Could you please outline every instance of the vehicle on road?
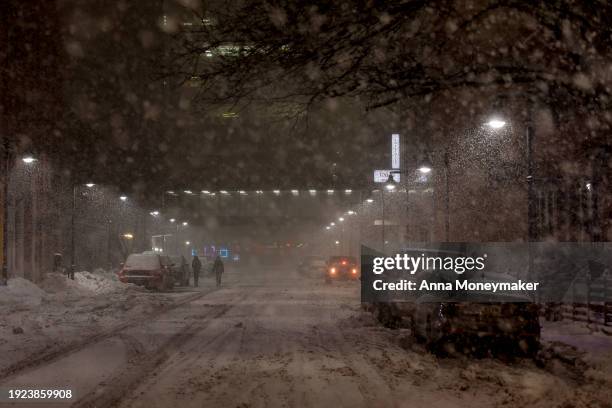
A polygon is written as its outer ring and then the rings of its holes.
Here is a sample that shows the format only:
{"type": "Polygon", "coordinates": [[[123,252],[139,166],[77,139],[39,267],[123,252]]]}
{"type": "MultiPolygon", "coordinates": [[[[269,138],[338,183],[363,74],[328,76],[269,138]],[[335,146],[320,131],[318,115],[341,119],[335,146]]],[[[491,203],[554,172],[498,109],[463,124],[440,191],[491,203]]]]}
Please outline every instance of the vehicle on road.
{"type": "Polygon", "coordinates": [[[328,259],[326,267],[327,267],[325,275],[325,282],[329,283],[340,280],[358,280],[360,276],[359,266],[355,257],[349,256],[333,256],[328,259]]]}
{"type": "Polygon", "coordinates": [[[173,272],[174,276],[174,281],[183,286],[188,286],[190,281],[191,268],[184,256],[180,255],[181,256],[169,256],[170,266],[173,272]]]}
{"type": "Polygon", "coordinates": [[[152,253],[134,253],[129,256],[121,269],[118,273],[119,281],[126,283],[131,283],[143,286],[148,289],[169,290],[173,288],[174,284],[174,273],[172,270],[171,263],[168,257],[152,253]]]}
{"type": "Polygon", "coordinates": [[[297,271],[302,275],[307,277],[318,278],[325,276],[327,269],[327,264],[325,258],[316,256],[308,256],[301,260],[297,267],[297,271]]]}
{"type": "MultiPolygon", "coordinates": [[[[478,295],[461,290],[453,290],[416,292],[411,301],[393,302],[383,302],[373,305],[376,316],[385,326],[395,328],[410,328],[415,339],[426,344],[429,349],[436,352],[449,350],[449,346],[455,350],[484,350],[486,345],[489,351],[503,350],[508,353],[511,349],[529,355],[535,355],[539,348],[540,340],[539,307],[527,293],[516,291],[499,291],[478,295]]],[[[454,282],[458,279],[464,279],[474,283],[510,283],[517,282],[516,278],[508,274],[484,271],[470,274],[466,272],[459,278],[453,271],[433,270],[416,282],[418,288],[422,280],[432,283],[450,283],[454,288],[454,282]]],[[[436,254],[446,256],[460,256],[460,254],[437,250],[436,254]]]]}

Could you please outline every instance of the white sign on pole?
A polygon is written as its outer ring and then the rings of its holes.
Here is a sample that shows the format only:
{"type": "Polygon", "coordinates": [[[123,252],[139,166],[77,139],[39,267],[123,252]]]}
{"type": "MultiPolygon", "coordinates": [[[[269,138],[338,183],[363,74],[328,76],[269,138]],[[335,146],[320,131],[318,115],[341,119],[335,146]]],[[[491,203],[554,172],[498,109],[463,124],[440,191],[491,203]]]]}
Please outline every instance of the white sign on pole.
{"type": "Polygon", "coordinates": [[[400,135],[398,134],[392,134],[392,147],[391,145],[392,160],[391,167],[394,169],[400,169],[400,135]]]}
{"type": "Polygon", "coordinates": [[[391,172],[395,170],[374,170],[374,182],[379,183],[386,183],[391,173],[393,176],[393,180],[397,183],[401,182],[400,181],[400,174],[398,173],[393,173],[391,172]]]}

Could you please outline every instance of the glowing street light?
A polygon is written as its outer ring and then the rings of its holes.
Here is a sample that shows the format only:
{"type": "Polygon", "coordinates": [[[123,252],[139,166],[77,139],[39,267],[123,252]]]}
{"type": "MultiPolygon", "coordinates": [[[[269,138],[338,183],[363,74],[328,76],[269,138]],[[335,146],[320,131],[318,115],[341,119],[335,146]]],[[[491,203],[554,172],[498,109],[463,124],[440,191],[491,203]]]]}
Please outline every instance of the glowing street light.
{"type": "Polygon", "coordinates": [[[95,186],[95,183],[94,183],[88,182],[90,183],[86,183],[85,186],[89,188],[91,188],[95,186]]]}
{"type": "Polygon", "coordinates": [[[344,220],[344,218],[343,217],[339,217],[338,220],[339,222],[343,222],[344,220]]]}
{"type": "Polygon", "coordinates": [[[185,245],[188,246],[191,244],[190,241],[185,241],[185,245]]]}
{"type": "Polygon", "coordinates": [[[125,233],[124,235],[123,233],[123,236],[125,239],[129,239],[130,240],[134,238],[133,234],[131,233],[125,233]]]}
{"type": "Polygon", "coordinates": [[[35,163],[33,162],[37,161],[37,159],[31,156],[26,156],[22,158],[22,161],[27,164],[35,163]]]}
{"type": "Polygon", "coordinates": [[[349,215],[353,215],[357,213],[356,212],[352,210],[350,210],[346,213],[349,215]]]}
{"type": "Polygon", "coordinates": [[[370,198],[369,197],[366,201],[366,202],[371,203],[373,203],[374,200],[370,198]]]}
{"type": "Polygon", "coordinates": [[[332,225],[332,227],[336,225],[335,222],[331,222],[330,225],[331,227],[332,225]]]}
{"type": "Polygon", "coordinates": [[[151,215],[155,217],[159,216],[159,211],[155,210],[153,211],[151,211],[150,214],[151,215]]]}
{"type": "Polygon", "coordinates": [[[427,165],[423,165],[418,168],[418,170],[423,174],[427,174],[431,172],[432,170],[433,169],[429,166],[427,165]]]}
{"type": "Polygon", "coordinates": [[[188,222],[184,222],[183,221],[182,226],[188,226],[188,222]]]}
{"type": "Polygon", "coordinates": [[[337,239],[335,242],[336,245],[339,245],[340,243],[337,239]]]}
{"type": "Polygon", "coordinates": [[[326,230],[330,230],[331,228],[331,226],[326,226],[326,228],[325,226],[326,230]]]}
{"type": "Polygon", "coordinates": [[[506,124],[506,122],[498,118],[491,118],[487,123],[488,126],[494,129],[498,129],[503,128],[506,124]]]}
{"type": "Polygon", "coordinates": [[[170,218],[169,221],[171,223],[173,223],[177,220],[174,218],[170,218]]]}
{"type": "Polygon", "coordinates": [[[123,195],[119,197],[120,200],[125,202],[126,200],[127,202],[127,196],[123,195]]]}

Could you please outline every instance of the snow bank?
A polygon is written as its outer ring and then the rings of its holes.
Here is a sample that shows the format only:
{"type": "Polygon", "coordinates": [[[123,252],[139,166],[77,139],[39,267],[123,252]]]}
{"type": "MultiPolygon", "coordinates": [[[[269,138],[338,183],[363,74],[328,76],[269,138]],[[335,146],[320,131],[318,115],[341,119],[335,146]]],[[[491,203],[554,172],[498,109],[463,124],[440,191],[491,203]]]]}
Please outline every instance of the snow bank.
{"type": "Polygon", "coordinates": [[[42,288],[49,293],[58,294],[83,295],[83,296],[95,294],[105,294],[122,291],[131,286],[121,283],[113,272],[108,272],[101,269],[98,269],[93,272],[83,271],[75,273],[75,279],[73,280],[62,274],[56,273],[49,273],[41,284],[42,288]]]}
{"type": "MultiPolygon", "coordinates": [[[[71,280],[67,276],[60,273],[48,273],[40,284],[40,287],[45,291],[52,294],[78,294],[82,295],[86,294],[76,280],[71,280]]],[[[76,279],[77,274],[75,274],[75,279],[76,279]]]]}
{"type": "Polygon", "coordinates": [[[125,290],[129,286],[120,282],[114,273],[99,269],[93,273],[85,271],[81,272],[75,274],[75,280],[82,288],[98,294],[107,294],[107,293],[125,290]]]}
{"type": "Polygon", "coordinates": [[[46,294],[42,289],[30,281],[20,277],[16,277],[8,280],[7,286],[0,286],[0,304],[5,305],[9,304],[16,305],[22,304],[23,305],[31,305],[35,306],[41,303],[46,294]]]}

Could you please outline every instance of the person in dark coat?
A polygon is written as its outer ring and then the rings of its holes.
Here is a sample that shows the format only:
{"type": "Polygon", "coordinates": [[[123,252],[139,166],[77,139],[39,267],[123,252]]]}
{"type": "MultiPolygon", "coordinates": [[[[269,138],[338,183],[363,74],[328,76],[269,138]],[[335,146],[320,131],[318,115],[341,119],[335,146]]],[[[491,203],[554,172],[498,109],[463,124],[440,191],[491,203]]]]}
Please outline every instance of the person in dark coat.
{"type": "Polygon", "coordinates": [[[213,266],[213,270],[214,274],[215,274],[217,287],[220,287],[222,274],[224,273],[224,265],[222,261],[220,256],[217,255],[214,262],[213,266]]]}
{"type": "Polygon", "coordinates": [[[199,259],[195,254],[192,261],[192,268],[194,276],[194,287],[198,287],[198,281],[200,272],[202,265],[201,261],[199,259]]]}

